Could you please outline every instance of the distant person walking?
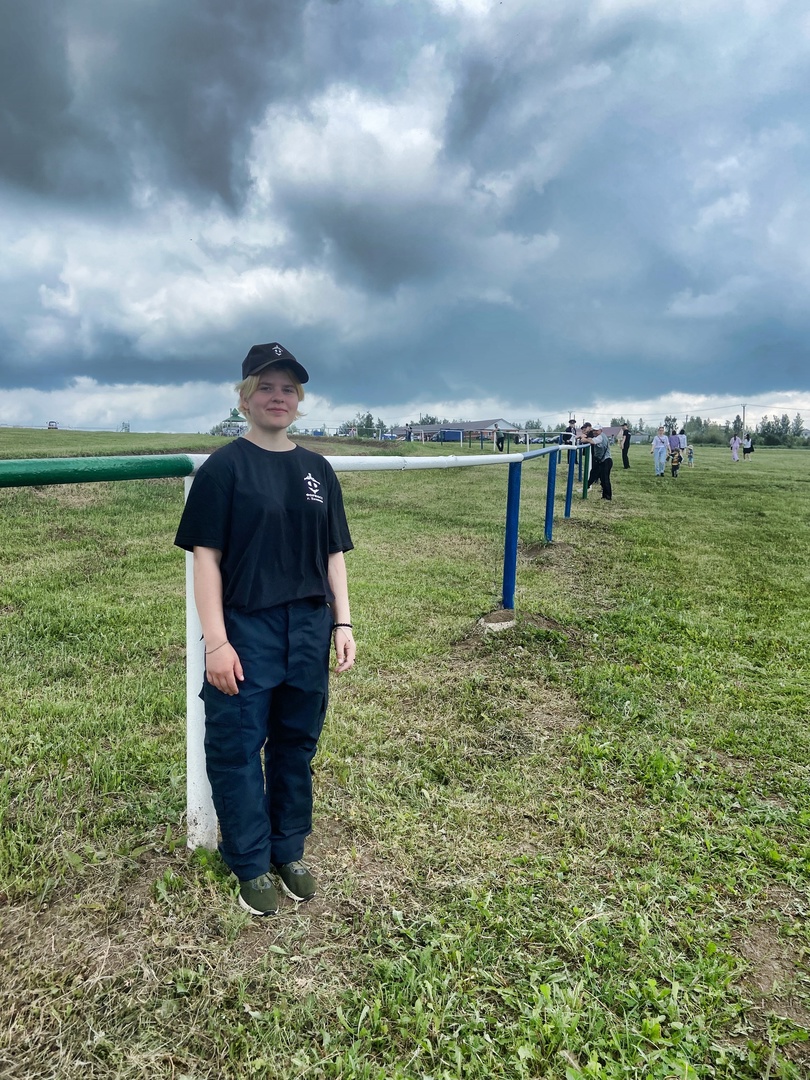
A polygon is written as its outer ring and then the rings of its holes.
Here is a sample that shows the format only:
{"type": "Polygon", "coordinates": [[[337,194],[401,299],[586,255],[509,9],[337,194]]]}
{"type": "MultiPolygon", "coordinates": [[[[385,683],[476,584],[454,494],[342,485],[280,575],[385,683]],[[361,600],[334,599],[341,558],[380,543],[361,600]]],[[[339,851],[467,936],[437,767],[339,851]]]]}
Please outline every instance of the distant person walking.
{"type": "Polygon", "coordinates": [[[679,445],[681,452],[682,457],[685,456],[688,440],[684,428],[681,428],[680,432],[678,433],[679,437],[679,445]]]}
{"type": "Polygon", "coordinates": [[[498,452],[502,452],[504,448],[504,433],[499,429],[499,425],[495,423],[493,430],[493,441],[498,452]]]}
{"type": "Polygon", "coordinates": [[[741,441],[738,435],[734,434],[730,440],[730,444],[732,461],[736,462],[739,461],[739,450],[741,445],[741,441]]]}
{"type": "Polygon", "coordinates": [[[652,444],[651,453],[654,457],[655,475],[660,476],[664,475],[669,447],[669,443],[663,426],[661,426],[653,439],[652,444]]]}
{"type": "Polygon", "coordinates": [[[622,431],[620,436],[621,442],[621,452],[623,468],[628,470],[630,467],[628,458],[629,444],[630,446],[631,434],[629,424],[625,423],[622,426],[622,431]]]}
{"type": "Polygon", "coordinates": [[[753,441],[750,432],[746,432],[742,443],[743,455],[743,459],[747,461],[753,450],[753,441]]]}
{"type": "Polygon", "coordinates": [[[413,442],[413,430],[412,425],[408,422],[405,429],[405,442],[413,442]]]}
{"type": "Polygon", "coordinates": [[[668,444],[670,452],[680,448],[680,438],[674,427],[670,431],[668,437],[668,444]]]}
{"type": "Polygon", "coordinates": [[[688,467],[692,468],[694,463],[694,450],[691,444],[687,448],[687,461],[688,467]]]}

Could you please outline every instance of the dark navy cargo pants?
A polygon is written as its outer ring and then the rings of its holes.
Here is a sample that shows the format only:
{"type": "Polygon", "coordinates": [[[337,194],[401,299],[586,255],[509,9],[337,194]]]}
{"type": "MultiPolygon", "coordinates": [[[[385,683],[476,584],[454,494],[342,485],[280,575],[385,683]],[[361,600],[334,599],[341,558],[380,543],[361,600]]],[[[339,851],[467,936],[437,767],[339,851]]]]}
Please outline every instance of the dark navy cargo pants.
{"type": "Polygon", "coordinates": [[[227,696],[205,681],[202,692],[206,712],[205,739],[206,766],[221,831],[220,851],[229,868],[243,881],[265,874],[272,865],[299,860],[312,827],[312,787],[310,767],[323,725],[327,705],[332,613],[322,598],[298,601],[248,615],[231,610],[224,612],[227,634],[240,659],[245,677],[236,696],[227,696]]]}

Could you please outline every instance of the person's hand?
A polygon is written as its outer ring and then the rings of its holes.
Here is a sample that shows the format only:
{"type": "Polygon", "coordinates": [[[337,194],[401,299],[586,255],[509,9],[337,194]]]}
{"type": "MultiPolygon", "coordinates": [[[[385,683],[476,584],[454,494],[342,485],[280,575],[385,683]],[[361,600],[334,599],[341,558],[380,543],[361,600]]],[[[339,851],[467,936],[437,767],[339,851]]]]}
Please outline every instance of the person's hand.
{"type": "Polygon", "coordinates": [[[334,630],[334,645],[337,662],[335,669],[336,673],[340,674],[352,668],[354,664],[356,655],[356,647],[351,628],[339,627],[334,630]]]}
{"type": "Polygon", "coordinates": [[[240,660],[236,652],[228,641],[224,644],[206,653],[205,659],[206,665],[206,676],[210,684],[223,693],[230,696],[238,694],[238,682],[245,680],[240,660]]]}

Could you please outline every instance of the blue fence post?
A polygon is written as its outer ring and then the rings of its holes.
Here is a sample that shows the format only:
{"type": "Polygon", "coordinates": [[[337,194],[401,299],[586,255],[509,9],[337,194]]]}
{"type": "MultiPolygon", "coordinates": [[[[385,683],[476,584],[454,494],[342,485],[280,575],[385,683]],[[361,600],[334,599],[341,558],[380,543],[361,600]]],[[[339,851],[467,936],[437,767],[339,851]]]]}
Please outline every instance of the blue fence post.
{"type": "Polygon", "coordinates": [[[509,466],[507,494],[502,601],[504,609],[513,610],[516,581],[518,532],[522,462],[511,462],[509,466]]]}
{"type": "Polygon", "coordinates": [[[552,540],[554,505],[557,467],[559,459],[560,449],[548,455],[548,471],[545,520],[545,538],[547,542],[551,542],[552,540]]]}
{"type": "Polygon", "coordinates": [[[578,452],[574,450],[568,450],[568,468],[566,490],[564,515],[566,519],[571,517],[571,513],[573,492],[575,476],[575,467],[578,456],[578,452]]]}

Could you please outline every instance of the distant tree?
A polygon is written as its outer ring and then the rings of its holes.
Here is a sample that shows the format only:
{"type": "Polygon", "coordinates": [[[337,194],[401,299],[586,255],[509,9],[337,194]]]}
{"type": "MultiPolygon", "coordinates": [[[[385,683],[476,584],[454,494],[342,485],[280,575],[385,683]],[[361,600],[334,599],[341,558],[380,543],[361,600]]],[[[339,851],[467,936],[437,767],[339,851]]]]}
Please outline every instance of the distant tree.
{"type": "Polygon", "coordinates": [[[524,430],[544,430],[544,426],[543,421],[539,419],[532,419],[526,420],[523,426],[524,430]]]}
{"type": "Polygon", "coordinates": [[[739,414],[736,414],[732,426],[732,431],[734,435],[741,435],[743,427],[743,423],[742,418],[739,414]]]}
{"type": "Polygon", "coordinates": [[[369,412],[358,412],[353,419],[343,422],[338,428],[338,433],[347,435],[355,432],[358,437],[369,438],[373,436],[375,432],[374,421],[373,415],[369,412]]]}
{"type": "Polygon", "coordinates": [[[212,436],[218,436],[222,434],[222,423],[220,422],[215,425],[209,430],[208,434],[212,436]]]}
{"type": "Polygon", "coordinates": [[[420,412],[420,418],[419,423],[428,425],[433,424],[439,424],[440,422],[437,416],[429,414],[423,415],[420,412]]]}
{"type": "Polygon", "coordinates": [[[777,446],[781,442],[777,418],[774,416],[770,418],[764,414],[761,420],[757,427],[757,432],[762,442],[766,445],[777,446]]]}
{"type": "Polygon", "coordinates": [[[621,426],[626,423],[630,424],[623,415],[619,417],[612,417],[610,422],[610,426],[621,426]]]}
{"type": "Polygon", "coordinates": [[[698,416],[691,416],[685,423],[684,428],[688,436],[689,435],[699,435],[703,433],[704,429],[704,421],[698,416]]]}
{"type": "Polygon", "coordinates": [[[802,437],[803,432],[805,427],[803,419],[798,412],[791,423],[790,434],[796,437],[802,437]]]}
{"type": "Polygon", "coordinates": [[[668,432],[673,429],[677,429],[677,417],[668,415],[664,418],[663,425],[668,432]]]}
{"type": "Polygon", "coordinates": [[[375,431],[381,435],[388,433],[389,429],[388,427],[382,419],[378,417],[375,423],[375,431]]]}
{"type": "Polygon", "coordinates": [[[639,417],[638,424],[638,431],[640,432],[645,430],[645,425],[643,417],[639,417]]]}
{"type": "Polygon", "coordinates": [[[370,412],[363,413],[358,411],[355,424],[358,436],[362,438],[368,438],[373,437],[375,431],[373,414],[370,412]]]}

